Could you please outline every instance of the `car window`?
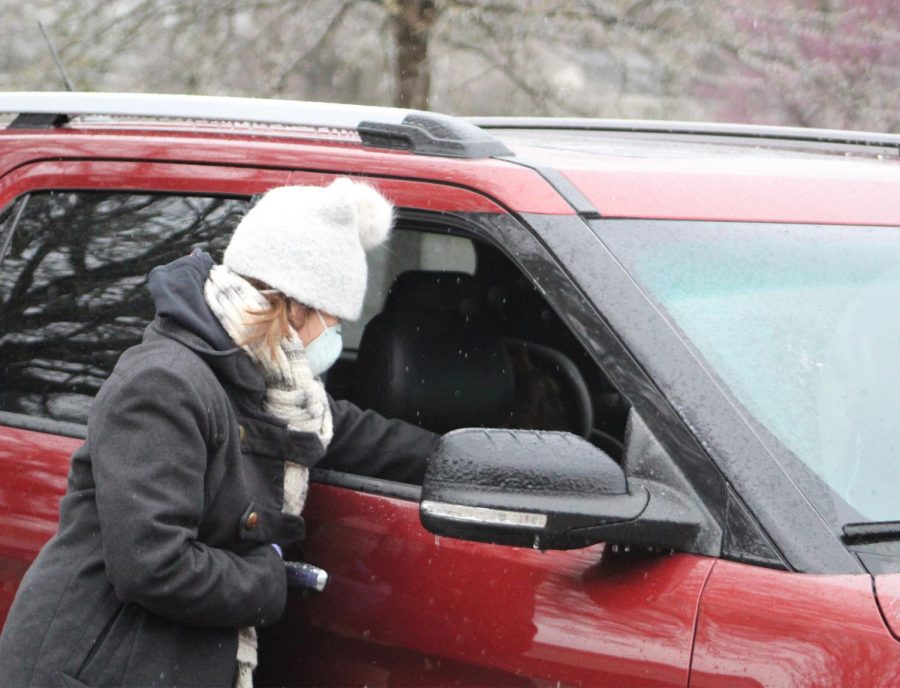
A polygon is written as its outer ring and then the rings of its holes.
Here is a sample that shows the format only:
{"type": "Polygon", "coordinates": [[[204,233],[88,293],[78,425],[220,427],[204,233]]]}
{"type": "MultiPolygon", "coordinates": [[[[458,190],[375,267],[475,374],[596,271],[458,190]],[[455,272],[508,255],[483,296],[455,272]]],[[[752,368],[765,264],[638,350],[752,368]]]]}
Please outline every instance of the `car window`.
{"type": "Polygon", "coordinates": [[[369,290],[364,314],[353,337],[354,353],[347,355],[327,374],[327,389],[336,398],[344,398],[387,417],[399,418],[439,433],[462,427],[479,426],[571,431],[590,440],[620,460],[628,406],[532,280],[497,247],[478,238],[430,231],[415,224],[401,222],[384,251],[371,257],[369,290]]]}
{"type": "Polygon", "coordinates": [[[407,231],[394,231],[386,243],[370,253],[368,257],[368,282],[362,314],[358,321],[344,323],[343,334],[345,347],[352,350],[357,348],[365,325],[375,314],[382,310],[388,290],[398,274],[408,270],[453,271],[474,274],[476,260],[474,246],[469,238],[442,234],[407,231]]]}
{"type": "MultiPolygon", "coordinates": [[[[250,204],[248,199],[142,193],[59,191],[32,194],[7,207],[0,216],[0,247],[7,246],[0,270],[0,411],[56,421],[85,424],[91,401],[124,349],[138,343],[154,312],[145,278],[152,268],[187,254],[195,247],[205,248],[218,262],[230,236],[250,204]]],[[[381,413],[429,426],[426,405],[445,398],[448,417],[440,422],[454,424],[451,407],[462,413],[455,426],[488,424],[541,429],[569,429],[594,440],[613,455],[619,457],[627,408],[530,279],[497,249],[462,233],[420,229],[402,222],[387,243],[369,255],[368,289],[360,321],[344,325],[347,354],[328,376],[329,392],[367,406],[359,382],[381,364],[369,354],[357,366],[355,357],[368,323],[385,311],[388,293],[401,273],[415,272],[426,279],[425,291],[408,294],[423,318],[415,327],[422,332],[445,328],[432,342],[440,348],[458,340],[461,346],[442,352],[426,347],[420,351],[424,397],[411,387],[404,391],[418,406],[407,413],[375,406],[381,413]],[[504,357],[484,364],[473,378],[464,368],[469,356],[480,356],[486,346],[501,347],[504,357]],[[498,417],[501,385],[513,385],[498,417]],[[464,282],[466,297],[448,302],[464,282]],[[442,322],[449,305],[456,317],[442,322]],[[469,340],[476,325],[485,331],[469,340]],[[459,384],[471,376],[466,390],[459,384]],[[431,275],[439,284],[427,286],[431,275]]],[[[380,382],[369,396],[382,397],[380,382]]]]}
{"type": "Polygon", "coordinates": [[[900,402],[896,391],[900,385],[900,323],[894,314],[900,295],[900,232],[897,228],[764,224],[610,221],[604,227],[604,239],[688,338],[754,420],[768,432],[762,435],[823,513],[836,513],[841,520],[897,521],[900,480],[894,465],[900,448],[900,402]],[[803,479],[809,470],[821,483],[803,479]]]}
{"type": "Polygon", "coordinates": [[[35,193],[19,201],[20,207],[8,208],[0,220],[0,241],[4,241],[2,223],[16,219],[0,269],[0,410],[55,420],[81,423],[86,422],[89,404],[124,349],[138,342],[154,311],[145,283],[149,269],[202,247],[219,258],[234,228],[247,209],[247,200],[230,198],[151,194],[66,191],[35,193]]]}

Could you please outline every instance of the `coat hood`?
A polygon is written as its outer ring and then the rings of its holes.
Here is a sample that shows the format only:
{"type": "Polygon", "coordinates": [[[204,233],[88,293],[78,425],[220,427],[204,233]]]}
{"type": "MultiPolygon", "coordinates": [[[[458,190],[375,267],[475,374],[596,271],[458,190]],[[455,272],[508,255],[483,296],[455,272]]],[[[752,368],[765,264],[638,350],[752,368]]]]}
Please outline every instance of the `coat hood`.
{"type": "Polygon", "coordinates": [[[154,268],[149,274],[148,285],[155,304],[157,316],[167,319],[199,337],[213,350],[221,352],[233,350],[237,347],[206,303],[204,295],[204,285],[214,262],[209,254],[200,250],[195,250],[189,255],[178,259],[171,263],[154,268]]]}
{"type": "Polygon", "coordinates": [[[235,386],[257,395],[264,394],[265,383],[262,373],[241,348],[236,345],[207,304],[204,295],[204,286],[210,271],[215,264],[210,255],[198,249],[186,256],[165,265],[154,268],[149,275],[148,284],[156,309],[156,318],[150,327],[155,333],[178,341],[203,357],[219,377],[235,386]]]}

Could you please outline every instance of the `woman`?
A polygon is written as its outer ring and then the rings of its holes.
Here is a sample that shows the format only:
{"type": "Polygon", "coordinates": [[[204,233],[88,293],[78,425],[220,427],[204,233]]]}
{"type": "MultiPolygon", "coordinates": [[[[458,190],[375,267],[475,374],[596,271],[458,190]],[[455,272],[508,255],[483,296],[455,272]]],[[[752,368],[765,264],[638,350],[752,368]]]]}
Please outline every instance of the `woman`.
{"type": "Polygon", "coordinates": [[[365,251],[385,240],[390,230],[393,208],[374,189],[340,178],[328,187],[280,187],[267,193],[239,224],[219,266],[201,251],[150,272],[149,286],[158,312],[139,345],[125,352],[93,403],[86,443],[73,455],[66,494],[61,503],[59,532],[43,549],[22,582],[0,639],[0,686],[250,686],[256,660],[254,628],[275,622],[286,602],[286,576],[279,548],[302,540],[308,467],[313,464],[401,481],[419,482],[435,435],[328,398],[319,377],[341,353],[339,321],[359,317],[366,283],[365,251]]]}

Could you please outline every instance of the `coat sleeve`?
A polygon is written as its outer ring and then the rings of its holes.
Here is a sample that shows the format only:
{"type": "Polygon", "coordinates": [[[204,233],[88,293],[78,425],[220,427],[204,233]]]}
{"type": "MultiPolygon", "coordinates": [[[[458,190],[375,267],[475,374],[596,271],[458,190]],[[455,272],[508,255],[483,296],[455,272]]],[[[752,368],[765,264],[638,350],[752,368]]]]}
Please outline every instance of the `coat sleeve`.
{"type": "Polygon", "coordinates": [[[286,601],[286,576],[281,559],[272,547],[263,543],[242,554],[209,546],[197,540],[198,528],[204,506],[206,465],[210,444],[215,435],[216,416],[186,366],[160,360],[156,364],[137,366],[110,381],[96,400],[88,436],[107,575],[121,600],[135,603],[161,616],[192,626],[235,628],[272,623],[281,615],[286,601]]]}
{"type": "Polygon", "coordinates": [[[404,421],[386,418],[371,410],[362,410],[350,402],[329,397],[334,424],[334,434],[325,456],[316,467],[413,484],[421,484],[424,477],[427,458],[433,451],[439,438],[436,434],[404,421]]]}

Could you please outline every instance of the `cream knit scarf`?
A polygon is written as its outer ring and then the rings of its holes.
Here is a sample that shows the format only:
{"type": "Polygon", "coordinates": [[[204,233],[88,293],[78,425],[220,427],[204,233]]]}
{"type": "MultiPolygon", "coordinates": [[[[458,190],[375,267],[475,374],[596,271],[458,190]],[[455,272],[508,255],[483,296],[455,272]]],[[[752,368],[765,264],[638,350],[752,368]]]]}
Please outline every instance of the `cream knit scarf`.
{"type": "MultiPolygon", "coordinates": [[[[333,431],[331,412],[322,382],[311,375],[303,343],[294,333],[291,338],[283,340],[274,358],[265,348],[246,345],[241,346],[263,372],[267,389],[262,409],[286,422],[289,429],[317,433],[324,447],[329,445],[333,431]]],[[[239,343],[244,341],[251,330],[247,324],[251,317],[248,311],[265,311],[268,307],[268,299],[248,282],[225,266],[214,266],[210,272],[204,288],[205,300],[232,339],[239,343]]],[[[305,502],[308,485],[308,468],[285,460],[283,512],[299,516],[305,502]]],[[[257,664],[257,641],[255,628],[249,627],[239,631],[238,667],[234,688],[252,688],[252,674],[257,664]]]]}

